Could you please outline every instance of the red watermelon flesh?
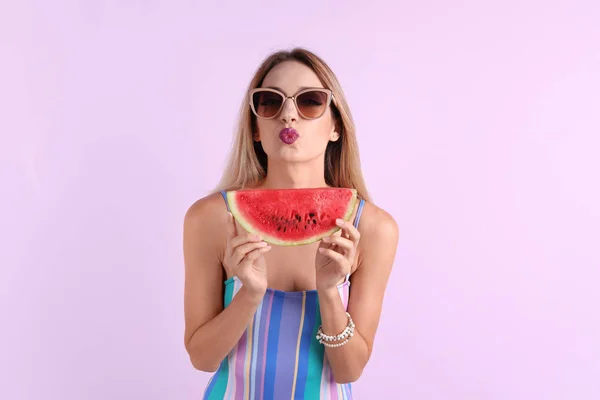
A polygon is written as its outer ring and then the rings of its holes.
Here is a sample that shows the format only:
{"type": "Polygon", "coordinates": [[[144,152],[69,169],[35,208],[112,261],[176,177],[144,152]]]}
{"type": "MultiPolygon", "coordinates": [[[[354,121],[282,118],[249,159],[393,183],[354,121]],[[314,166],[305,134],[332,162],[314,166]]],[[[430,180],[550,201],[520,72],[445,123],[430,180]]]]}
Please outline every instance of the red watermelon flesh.
{"type": "Polygon", "coordinates": [[[357,193],[355,189],[345,188],[302,188],[298,189],[244,189],[227,192],[227,198],[231,212],[242,227],[250,233],[260,235],[264,241],[274,244],[285,246],[294,246],[307,244],[315,242],[326,236],[332,235],[341,228],[334,223],[337,218],[349,220],[357,203],[357,193]]]}

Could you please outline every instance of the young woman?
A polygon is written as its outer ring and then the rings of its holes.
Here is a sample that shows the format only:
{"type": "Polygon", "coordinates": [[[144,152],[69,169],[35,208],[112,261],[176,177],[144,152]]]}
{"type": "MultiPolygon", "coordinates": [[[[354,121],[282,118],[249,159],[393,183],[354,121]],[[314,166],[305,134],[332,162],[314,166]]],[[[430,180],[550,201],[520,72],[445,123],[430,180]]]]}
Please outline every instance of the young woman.
{"type": "Polygon", "coordinates": [[[191,205],[184,219],[185,296],[185,345],[194,368],[213,373],[204,395],[204,399],[352,399],[351,383],[359,378],[370,357],[386,287],[395,256],[398,239],[398,227],[393,217],[370,201],[362,176],[354,124],[342,90],[334,74],[322,59],[305,49],[272,53],[258,68],[243,102],[235,144],[218,190],[191,205]],[[246,188],[316,188],[321,187],[356,188],[360,202],[349,222],[341,221],[338,233],[310,245],[290,247],[269,245],[241,228],[230,214],[224,191],[246,188]]]}

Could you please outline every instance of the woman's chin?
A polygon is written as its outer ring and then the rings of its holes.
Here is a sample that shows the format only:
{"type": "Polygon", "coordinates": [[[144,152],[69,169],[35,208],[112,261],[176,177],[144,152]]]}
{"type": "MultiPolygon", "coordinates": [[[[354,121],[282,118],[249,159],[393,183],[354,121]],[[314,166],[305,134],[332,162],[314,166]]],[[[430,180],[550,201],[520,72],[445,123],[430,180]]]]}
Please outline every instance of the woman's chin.
{"type": "Polygon", "coordinates": [[[279,163],[281,162],[285,163],[287,162],[291,163],[295,163],[307,161],[311,158],[306,154],[298,149],[281,148],[281,149],[267,153],[268,159],[273,162],[279,163]]]}

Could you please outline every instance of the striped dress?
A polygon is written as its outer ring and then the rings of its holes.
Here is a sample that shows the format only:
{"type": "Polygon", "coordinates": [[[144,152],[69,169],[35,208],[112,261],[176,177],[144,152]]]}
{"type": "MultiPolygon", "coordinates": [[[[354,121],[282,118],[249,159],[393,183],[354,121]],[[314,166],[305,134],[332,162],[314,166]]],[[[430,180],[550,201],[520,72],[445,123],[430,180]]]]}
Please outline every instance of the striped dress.
{"type": "MultiPolygon", "coordinates": [[[[336,384],[332,371],[327,361],[323,346],[316,339],[317,330],[321,323],[318,294],[315,290],[289,292],[268,288],[252,320],[238,342],[222,362],[210,379],[204,393],[203,399],[211,400],[224,399],[239,400],[332,399],[352,399],[352,384],[336,384]]],[[[224,307],[228,306],[242,285],[236,276],[225,281],[224,307]]],[[[337,287],[344,305],[347,309],[350,283],[348,277],[337,287]]],[[[353,226],[357,228],[364,202],[361,198],[353,226]]]]}

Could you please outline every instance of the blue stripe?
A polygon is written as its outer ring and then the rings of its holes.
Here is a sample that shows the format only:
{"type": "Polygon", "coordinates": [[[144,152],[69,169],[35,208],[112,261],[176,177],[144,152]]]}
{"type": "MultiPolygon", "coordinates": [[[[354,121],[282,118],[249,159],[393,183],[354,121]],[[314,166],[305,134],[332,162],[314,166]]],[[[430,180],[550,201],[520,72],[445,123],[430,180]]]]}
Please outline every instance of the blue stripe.
{"type": "Polygon", "coordinates": [[[227,210],[230,211],[230,210],[226,194],[226,191],[222,190],[220,192],[222,196],[223,197],[226,204],[227,210]]]}
{"type": "MultiPolygon", "coordinates": [[[[358,207],[356,216],[353,224],[355,228],[358,228],[358,224],[360,220],[361,214],[362,216],[362,211],[365,201],[364,199],[360,199],[358,207]]],[[[348,281],[350,277],[350,273],[349,272],[346,276],[346,281],[348,281]]]]}
{"type": "Polygon", "coordinates": [[[275,399],[288,399],[292,397],[293,373],[296,363],[296,352],[298,336],[301,323],[302,303],[302,292],[299,296],[284,297],[279,332],[281,345],[277,349],[277,370],[275,376],[276,387],[275,394],[275,399]]]}
{"type": "Polygon", "coordinates": [[[204,393],[203,399],[209,399],[216,382],[218,380],[219,376],[223,371],[223,363],[227,363],[227,358],[226,358],[222,361],[221,365],[214,376],[212,377],[210,382],[204,393]]]}
{"type": "Polygon", "coordinates": [[[322,322],[320,311],[319,300],[318,296],[314,296],[315,304],[314,309],[310,310],[314,315],[314,320],[312,330],[310,347],[308,353],[308,377],[304,389],[304,396],[308,399],[316,399],[320,398],[322,373],[323,369],[324,351],[325,351],[324,346],[319,343],[316,338],[317,331],[322,322]]]}
{"type": "Polygon", "coordinates": [[[265,380],[264,387],[264,399],[273,399],[274,395],[275,377],[277,369],[276,366],[278,345],[280,325],[282,313],[282,309],[284,297],[274,296],[271,313],[271,316],[268,335],[268,339],[269,346],[267,354],[265,373],[264,380],[265,380]]]}
{"type": "Polygon", "coordinates": [[[296,390],[294,394],[294,398],[303,399],[305,398],[305,391],[308,372],[308,362],[309,352],[312,341],[316,315],[317,296],[306,296],[305,312],[299,354],[298,369],[296,383],[296,390]]]}
{"type": "Polygon", "coordinates": [[[361,199],[359,203],[358,209],[357,212],[354,223],[354,227],[357,228],[362,212],[363,207],[365,202],[364,199],[361,199]]]}
{"type": "Polygon", "coordinates": [[[228,360],[227,356],[221,363],[216,373],[212,378],[209,385],[206,389],[203,398],[205,400],[214,400],[221,399],[225,393],[228,382],[229,369],[228,360]]]}
{"type": "Polygon", "coordinates": [[[265,295],[263,302],[261,304],[261,315],[259,323],[259,334],[255,337],[258,348],[258,351],[256,356],[255,371],[255,378],[256,386],[251,393],[251,400],[255,398],[261,399],[260,392],[261,386],[260,382],[262,382],[264,378],[262,369],[264,362],[263,345],[268,347],[269,343],[263,343],[264,338],[267,334],[266,332],[267,315],[269,311],[269,298],[275,296],[272,292],[270,295],[265,295]]]}

